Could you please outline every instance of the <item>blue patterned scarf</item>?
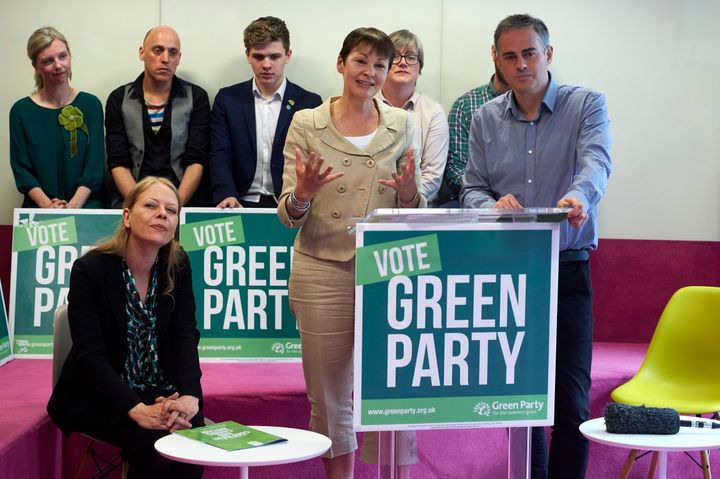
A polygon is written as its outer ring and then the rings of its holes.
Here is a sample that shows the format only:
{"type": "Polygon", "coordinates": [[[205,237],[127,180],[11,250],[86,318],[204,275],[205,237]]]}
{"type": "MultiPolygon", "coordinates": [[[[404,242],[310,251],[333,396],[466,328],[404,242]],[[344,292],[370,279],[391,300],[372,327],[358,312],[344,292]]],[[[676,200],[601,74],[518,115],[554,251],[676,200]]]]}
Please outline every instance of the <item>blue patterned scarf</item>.
{"type": "Polygon", "coordinates": [[[126,287],[126,310],[128,318],[127,337],[128,349],[122,376],[123,381],[132,388],[144,391],[148,386],[168,391],[175,389],[166,379],[159,363],[157,344],[157,338],[155,326],[157,317],[157,262],[152,268],[150,282],[144,305],[141,299],[135,281],[124,258],[122,262],[123,275],[126,287]]]}

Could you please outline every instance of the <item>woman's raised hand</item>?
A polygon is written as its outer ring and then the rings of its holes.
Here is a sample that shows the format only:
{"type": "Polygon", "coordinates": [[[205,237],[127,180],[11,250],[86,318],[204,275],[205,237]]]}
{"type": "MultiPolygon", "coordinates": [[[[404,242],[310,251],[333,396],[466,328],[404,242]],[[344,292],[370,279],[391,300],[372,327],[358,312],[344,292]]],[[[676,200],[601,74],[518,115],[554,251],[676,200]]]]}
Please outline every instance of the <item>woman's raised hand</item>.
{"type": "Polygon", "coordinates": [[[412,149],[408,149],[406,153],[407,161],[400,164],[401,174],[394,171],[391,172],[392,180],[383,179],[377,180],[382,184],[390,187],[396,190],[398,197],[400,203],[406,205],[415,202],[418,192],[415,180],[415,164],[414,153],[412,149]]]}
{"type": "Polygon", "coordinates": [[[295,148],[295,162],[297,181],[294,193],[296,199],[302,202],[309,202],[320,189],[324,185],[344,175],[344,172],[332,173],[333,167],[329,166],[323,169],[324,158],[312,151],[305,160],[302,152],[299,148],[295,148]]]}

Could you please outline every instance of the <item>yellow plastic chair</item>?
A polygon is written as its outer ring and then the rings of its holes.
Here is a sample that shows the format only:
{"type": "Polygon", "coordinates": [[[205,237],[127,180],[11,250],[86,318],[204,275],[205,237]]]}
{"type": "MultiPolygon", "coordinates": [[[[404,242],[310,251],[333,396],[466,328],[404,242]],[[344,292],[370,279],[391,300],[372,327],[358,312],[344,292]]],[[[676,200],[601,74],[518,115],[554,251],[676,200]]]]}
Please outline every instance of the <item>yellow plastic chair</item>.
{"type": "MultiPolygon", "coordinates": [[[[646,355],[639,370],[629,381],[615,389],[610,395],[614,401],[625,404],[672,408],[683,414],[694,415],[711,413],[717,415],[720,410],[720,350],[717,345],[717,334],[720,323],[720,287],[689,286],[679,289],[670,299],[657,325],[646,355]]],[[[629,455],[622,472],[621,479],[626,479],[638,453],[634,449],[629,455]]],[[[701,453],[703,473],[706,479],[711,479],[708,450],[701,453]]],[[[654,452],[649,477],[654,477],[658,452],[654,452]]]]}

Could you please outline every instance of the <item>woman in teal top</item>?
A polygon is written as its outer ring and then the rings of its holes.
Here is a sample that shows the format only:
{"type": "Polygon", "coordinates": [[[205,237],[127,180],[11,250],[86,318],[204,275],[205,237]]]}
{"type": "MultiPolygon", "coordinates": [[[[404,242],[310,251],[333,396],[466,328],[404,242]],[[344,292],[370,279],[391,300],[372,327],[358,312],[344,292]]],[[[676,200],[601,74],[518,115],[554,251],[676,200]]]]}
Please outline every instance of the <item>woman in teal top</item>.
{"type": "Polygon", "coordinates": [[[17,101],[10,110],[10,161],[18,191],[25,195],[23,207],[59,208],[100,208],[105,207],[103,189],[104,159],[103,117],[102,106],[97,97],[70,87],[71,69],[71,56],[66,38],[52,27],[44,27],[35,31],[28,40],[27,51],[35,72],[36,91],[30,96],[17,101]]]}

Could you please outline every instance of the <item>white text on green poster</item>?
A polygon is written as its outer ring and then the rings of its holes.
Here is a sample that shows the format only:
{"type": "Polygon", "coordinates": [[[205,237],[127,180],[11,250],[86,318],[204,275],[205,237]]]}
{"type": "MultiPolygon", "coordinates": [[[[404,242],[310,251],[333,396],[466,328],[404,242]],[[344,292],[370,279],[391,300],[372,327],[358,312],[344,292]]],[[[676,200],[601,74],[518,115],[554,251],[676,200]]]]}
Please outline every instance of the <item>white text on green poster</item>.
{"type": "Polygon", "coordinates": [[[109,236],[116,228],[121,215],[119,210],[90,210],[74,214],[61,210],[16,209],[13,224],[13,263],[9,319],[12,325],[13,337],[13,351],[15,356],[51,355],[54,311],[59,306],[67,302],[71,269],[76,260],[102,238],[109,236]]]}
{"type": "MultiPolygon", "coordinates": [[[[557,239],[549,227],[504,227],[473,225],[467,227],[425,231],[425,238],[430,238],[442,265],[433,271],[416,268],[421,262],[415,262],[413,274],[394,274],[389,267],[387,277],[380,281],[376,264],[373,273],[361,278],[361,265],[358,259],[357,282],[362,283],[357,304],[362,306],[361,318],[356,319],[356,350],[360,353],[361,371],[356,377],[356,420],[359,427],[405,425],[422,428],[445,423],[488,423],[547,420],[549,387],[552,280],[551,246],[557,239]]],[[[407,229],[365,230],[362,239],[369,256],[377,256],[377,252],[394,248],[404,253],[404,246],[419,243],[418,232],[407,229]]]]}
{"type": "Polygon", "coordinates": [[[23,251],[34,250],[44,246],[55,246],[73,244],[77,242],[77,232],[74,217],[71,216],[49,220],[29,223],[20,226],[16,226],[13,230],[13,251],[23,251]]]}
{"type": "Polygon", "coordinates": [[[401,275],[409,277],[434,272],[442,271],[442,264],[436,235],[425,235],[397,241],[386,242],[358,248],[357,253],[357,284],[369,284],[386,281],[396,276],[401,275]]]}
{"type": "Polygon", "coordinates": [[[226,246],[244,243],[245,239],[242,218],[240,215],[220,218],[180,225],[181,231],[182,246],[187,252],[201,250],[211,246],[226,246]]]}
{"type": "Polygon", "coordinates": [[[452,397],[405,399],[362,400],[362,413],[363,423],[367,425],[393,423],[397,424],[491,422],[514,420],[518,421],[544,419],[547,414],[547,395],[518,395],[512,396],[452,397]]]}
{"type": "Polygon", "coordinates": [[[185,210],[180,240],[188,254],[193,274],[193,289],[195,296],[197,325],[201,335],[199,350],[201,357],[221,359],[276,360],[298,359],[300,355],[297,326],[290,310],[288,298],[288,282],[292,260],[295,231],[280,224],[275,211],[234,211],[214,209],[191,210],[185,210]]]}

